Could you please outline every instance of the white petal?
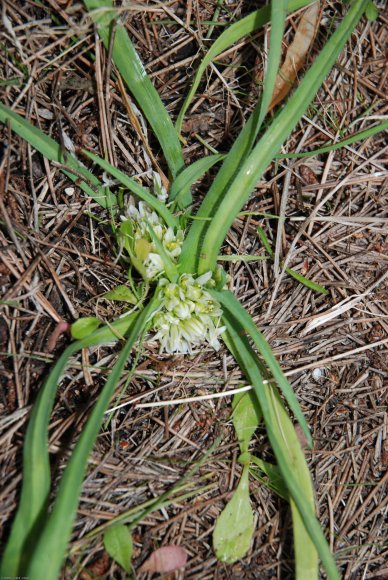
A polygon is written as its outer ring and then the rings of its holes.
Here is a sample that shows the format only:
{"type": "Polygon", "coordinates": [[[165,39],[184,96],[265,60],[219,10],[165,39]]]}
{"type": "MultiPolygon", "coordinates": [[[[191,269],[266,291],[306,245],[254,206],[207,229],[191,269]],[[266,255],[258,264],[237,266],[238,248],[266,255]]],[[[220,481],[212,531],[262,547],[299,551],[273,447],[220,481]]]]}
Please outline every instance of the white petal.
{"type": "Polygon", "coordinates": [[[204,285],[210,280],[212,276],[212,272],[210,271],[202,275],[195,280],[196,284],[200,285],[204,285]]]}

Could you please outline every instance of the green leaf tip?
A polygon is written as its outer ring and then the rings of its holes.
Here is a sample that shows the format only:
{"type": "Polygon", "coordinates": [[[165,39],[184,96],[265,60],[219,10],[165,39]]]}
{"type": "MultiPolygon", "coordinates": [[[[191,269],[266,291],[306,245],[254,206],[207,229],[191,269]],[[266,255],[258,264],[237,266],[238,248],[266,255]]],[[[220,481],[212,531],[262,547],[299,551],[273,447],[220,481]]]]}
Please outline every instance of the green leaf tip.
{"type": "Polygon", "coordinates": [[[133,549],[133,542],[131,534],[128,527],[124,525],[120,525],[109,527],[104,534],[103,542],[106,550],[113,560],[115,560],[128,574],[132,574],[131,565],[131,561],[133,549]]]}

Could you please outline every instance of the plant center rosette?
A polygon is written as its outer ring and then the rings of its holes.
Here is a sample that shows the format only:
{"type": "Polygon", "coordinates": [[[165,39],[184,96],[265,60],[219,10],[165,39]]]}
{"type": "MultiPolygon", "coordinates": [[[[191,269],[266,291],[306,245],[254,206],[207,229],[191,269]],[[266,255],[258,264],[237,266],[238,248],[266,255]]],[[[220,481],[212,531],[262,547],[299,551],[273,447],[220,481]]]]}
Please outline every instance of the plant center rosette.
{"type": "Polygon", "coordinates": [[[213,288],[217,285],[210,271],[198,277],[185,273],[172,280],[165,277],[168,267],[166,261],[176,266],[184,238],[183,230],[178,228],[176,232],[165,224],[161,218],[144,202],[139,202],[137,206],[131,199],[120,228],[119,237],[120,247],[126,249],[131,262],[143,277],[147,283],[157,283],[156,291],[160,305],[152,318],[151,329],[155,334],[154,339],[160,342],[160,352],[190,354],[193,348],[206,344],[217,350],[221,347],[219,338],[226,328],[221,325],[222,308],[210,294],[206,288],[213,288]]]}

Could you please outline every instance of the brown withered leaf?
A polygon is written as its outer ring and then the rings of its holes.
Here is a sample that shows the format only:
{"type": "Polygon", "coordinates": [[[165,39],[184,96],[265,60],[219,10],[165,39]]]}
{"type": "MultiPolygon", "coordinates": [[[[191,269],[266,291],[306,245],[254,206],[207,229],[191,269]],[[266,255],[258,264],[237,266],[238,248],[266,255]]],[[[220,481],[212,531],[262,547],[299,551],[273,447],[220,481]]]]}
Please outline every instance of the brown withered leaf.
{"type": "Polygon", "coordinates": [[[169,573],[184,567],[187,561],[187,553],[181,546],[175,545],[168,545],[155,550],[147,560],[143,563],[138,572],[146,572],[169,573]]]}
{"type": "Polygon", "coordinates": [[[320,3],[318,0],[305,11],[298,25],[293,41],[288,48],[284,62],[276,78],[273,96],[269,108],[270,111],[285,98],[292,87],[299,71],[302,67],[305,61],[308,51],[314,40],[319,21],[320,11],[320,3]]]}
{"type": "Polygon", "coordinates": [[[315,184],[318,182],[316,174],[314,172],[309,166],[305,165],[301,165],[299,169],[300,174],[306,183],[310,185],[315,184]]]}

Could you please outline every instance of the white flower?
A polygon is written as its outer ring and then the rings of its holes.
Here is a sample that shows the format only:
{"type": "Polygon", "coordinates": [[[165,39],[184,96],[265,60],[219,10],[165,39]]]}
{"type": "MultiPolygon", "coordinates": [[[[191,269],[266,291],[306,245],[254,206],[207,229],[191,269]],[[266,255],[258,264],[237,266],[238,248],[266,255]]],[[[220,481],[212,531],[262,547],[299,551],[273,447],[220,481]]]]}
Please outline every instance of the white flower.
{"type": "Polygon", "coordinates": [[[166,189],[162,184],[160,175],[156,172],[153,171],[152,174],[153,181],[154,191],[160,201],[164,202],[167,200],[168,196],[166,189]]]}
{"type": "Polygon", "coordinates": [[[224,331],[226,327],[220,326],[222,311],[219,302],[215,301],[203,285],[210,281],[212,275],[210,271],[196,279],[190,274],[183,274],[177,283],[170,283],[166,278],[159,281],[159,296],[162,302],[160,307],[153,318],[153,329],[156,333],[154,338],[160,341],[160,350],[169,353],[191,353],[193,347],[207,343],[217,351],[220,347],[219,337],[224,331]]]}
{"type": "Polygon", "coordinates": [[[157,278],[164,272],[165,266],[162,258],[150,234],[150,226],[156,237],[161,243],[168,256],[174,261],[180,254],[183,241],[183,231],[179,228],[175,234],[173,228],[167,226],[162,219],[147,203],[140,201],[137,207],[131,199],[126,209],[126,216],[122,216],[123,224],[121,230],[121,235],[126,237],[124,246],[135,259],[141,263],[144,268],[146,278],[151,281],[157,278]],[[123,233],[125,225],[129,220],[131,224],[131,233],[123,233]]]}

